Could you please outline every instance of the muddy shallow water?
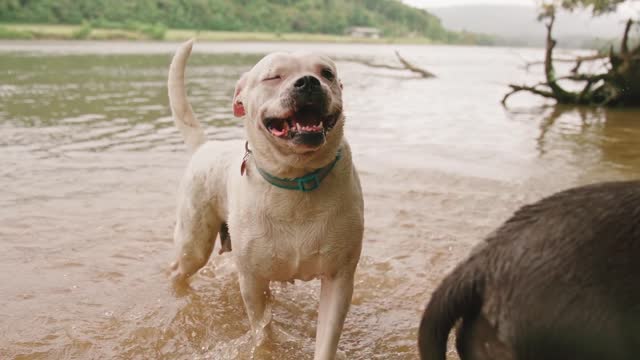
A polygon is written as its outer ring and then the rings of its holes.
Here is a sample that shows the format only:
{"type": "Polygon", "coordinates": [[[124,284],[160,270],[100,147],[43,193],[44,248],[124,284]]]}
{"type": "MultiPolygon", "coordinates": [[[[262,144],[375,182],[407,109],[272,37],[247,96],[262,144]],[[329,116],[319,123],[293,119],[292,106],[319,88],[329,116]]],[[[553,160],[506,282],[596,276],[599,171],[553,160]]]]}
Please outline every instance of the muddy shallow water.
{"type": "MultiPolygon", "coordinates": [[[[319,282],[272,285],[274,336],[264,347],[253,349],[231,257],[215,255],[186,294],[175,294],[163,272],[171,259],[176,185],[188,160],[180,136],[173,126],[167,104],[165,77],[174,43],[1,42],[0,55],[0,358],[33,359],[312,359],[319,282]]],[[[351,359],[416,359],[415,337],[421,311],[437,283],[479,240],[520,205],[560,189],[599,180],[637,178],[640,173],[639,111],[596,111],[555,108],[532,96],[518,96],[509,112],[498,104],[509,82],[536,81],[538,74],[521,70],[522,58],[542,57],[540,50],[465,47],[224,43],[196,45],[188,70],[190,98],[211,139],[222,141],[243,139],[243,131],[231,113],[231,97],[235,80],[265,53],[279,48],[322,51],[337,58],[345,90],[347,130],[365,194],[366,226],[363,255],[358,269],[354,297],[339,347],[351,359]],[[392,63],[394,49],[439,76],[427,81],[403,72],[375,69],[346,60],[356,56],[392,63]]]]}

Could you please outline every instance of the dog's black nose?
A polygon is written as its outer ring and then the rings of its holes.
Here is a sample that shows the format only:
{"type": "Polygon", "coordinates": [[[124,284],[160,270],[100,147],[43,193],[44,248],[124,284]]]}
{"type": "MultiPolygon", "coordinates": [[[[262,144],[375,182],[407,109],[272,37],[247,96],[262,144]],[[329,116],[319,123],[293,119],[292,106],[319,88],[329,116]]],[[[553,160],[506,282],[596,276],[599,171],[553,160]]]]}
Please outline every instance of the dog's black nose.
{"type": "Polygon", "coordinates": [[[292,103],[286,103],[286,105],[293,104],[296,110],[296,111],[303,107],[312,107],[319,111],[325,111],[328,103],[328,97],[324,88],[323,88],[319,79],[310,75],[299,77],[294,83],[291,88],[290,97],[285,97],[292,103]]]}
{"type": "Polygon", "coordinates": [[[294,87],[298,90],[311,90],[320,86],[320,82],[316,77],[312,76],[304,76],[300,78],[294,83],[294,87]]]}

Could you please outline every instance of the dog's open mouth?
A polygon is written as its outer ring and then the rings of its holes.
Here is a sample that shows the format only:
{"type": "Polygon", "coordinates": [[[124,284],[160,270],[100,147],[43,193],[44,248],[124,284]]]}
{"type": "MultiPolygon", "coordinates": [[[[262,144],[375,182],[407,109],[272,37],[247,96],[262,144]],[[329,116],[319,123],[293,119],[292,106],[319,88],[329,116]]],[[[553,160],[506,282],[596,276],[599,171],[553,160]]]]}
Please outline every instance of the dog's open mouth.
{"type": "Polygon", "coordinates": [[[303,108],[294,112],[289,116],[281,118],[271,117],[265,119],[264,123],[267,130],[273,135],[279,138],[286,139],[292,139],[299,135],[323,135],[334,127],[340,114],[328,115],[319,115],[318,109],[308,108],[303,108]]]}

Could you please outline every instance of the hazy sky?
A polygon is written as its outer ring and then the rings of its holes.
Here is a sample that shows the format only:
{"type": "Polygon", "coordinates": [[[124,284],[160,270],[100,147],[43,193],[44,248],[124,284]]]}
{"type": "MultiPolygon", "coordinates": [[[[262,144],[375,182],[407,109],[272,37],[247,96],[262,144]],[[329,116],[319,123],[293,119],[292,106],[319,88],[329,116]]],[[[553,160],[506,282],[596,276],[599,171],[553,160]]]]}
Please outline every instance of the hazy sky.
{"type": "MultiPolygon", "coordinates": [[[[404,2],[411,5],[422,8],[437,7],[461,5],[474,4],[492,4],[515,5],[536,5],[537,1],[535,0],[401,0],[404,2]]],[[[634,1],[632,6],[628,3],[620,6],[619,13],[625,16],[637,16],[640,12],[640,1],[634,1]]]]}

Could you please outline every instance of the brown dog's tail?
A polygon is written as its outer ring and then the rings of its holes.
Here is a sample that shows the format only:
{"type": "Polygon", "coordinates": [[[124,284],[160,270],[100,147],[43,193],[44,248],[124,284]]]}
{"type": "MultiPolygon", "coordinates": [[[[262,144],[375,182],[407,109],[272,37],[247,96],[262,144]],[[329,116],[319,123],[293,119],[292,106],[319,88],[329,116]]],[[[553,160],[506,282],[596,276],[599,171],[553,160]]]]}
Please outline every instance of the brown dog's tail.
{"type": "Polygon", "coordinates": [[[192,108],[187,98],[185,83],[185,70],[187,61],[191,53],[193,44],[193,40],[189,40],[180,46],[176,52],[171,63],[168,76],[168,92],[170,105],[174,121],[176,125],[183,135],[186,144],[191,152],[195,151],[199,146],[205,142],[205,134],[199,122],[194,115],[192,108]]]}
{"type": "Polygon", "coordinates": [[[418,342],[421,360],[445,360],[446,356],[448,336],[456,321],[466,315],[481,310],[483,294],[483,282],[482,268],[474,264],[473,257],[470,260],[460,265],[450,274],[443,281],[433,294],[424,312],[420,326],[418,342]]]}

